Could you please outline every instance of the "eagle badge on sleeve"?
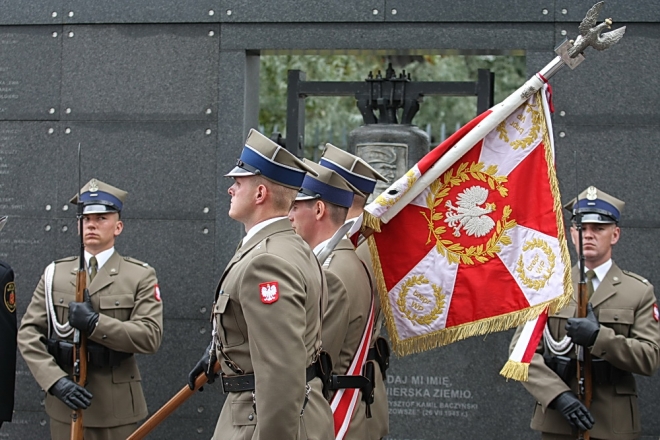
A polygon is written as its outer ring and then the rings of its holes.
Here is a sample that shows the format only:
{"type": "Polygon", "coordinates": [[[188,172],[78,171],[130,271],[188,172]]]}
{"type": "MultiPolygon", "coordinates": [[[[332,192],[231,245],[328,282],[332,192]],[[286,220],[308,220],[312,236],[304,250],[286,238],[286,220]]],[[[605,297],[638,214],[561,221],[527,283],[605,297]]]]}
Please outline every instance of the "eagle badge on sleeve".
{"type": "Polygon", "coordinates": [[[259,288],[260,292],[261,300],[264,304],[271,304],[275,302],[279,299],[279,289],[277,280],[276,281],[268,282],[259,284],[259,288]]]}

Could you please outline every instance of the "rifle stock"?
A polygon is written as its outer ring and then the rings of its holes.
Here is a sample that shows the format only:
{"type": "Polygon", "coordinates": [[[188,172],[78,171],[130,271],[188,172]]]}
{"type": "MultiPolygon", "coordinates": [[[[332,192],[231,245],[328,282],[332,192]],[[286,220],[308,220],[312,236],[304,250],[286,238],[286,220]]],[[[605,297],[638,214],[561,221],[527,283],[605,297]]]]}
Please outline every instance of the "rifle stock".
{"type": "MultiPolygon", "coordinates": [[[[76,287],[75,302],[83,302],[87,285],[84,254],[83,221],[83,205],[80,192],[81,188],[81,146],[79,142],[78,149],[78,186],[77,215],[80,250],[78,271],[76,277],[76,287]]],[[[74,381],[80,386],[85,387],[87,380],[87,336],[77,329],[74,331],[73,372],[74,381]]],[[[78,409],[73,411],[71,425],[71,440],[83,440],[83,409],[78,409]]]]}
{"type": "MultiPolygon", "coordinates": [[[[592,357],[587,347],[579,347],[579,351],[577,359],[577,367],[578,397],[588,410],[592,399],[592,357]],[[583,354],[580,360],[579,353],[583,354]]],[[[578,231],[579,262],[580,278],[578,285],[578,293],[577,297],[578,309],[577,318],[585,318],[587,315],[587,309],[589,300],[585,274],[585,259],[583,251],[583,241],[581,215],[579,214],[577,227],[578,231]]],[[[578,435],[578,440],[589,440],[590,436],[589,431],[580,431],[578,435]]]]}
{"type": "MultiPolygon", "coordinates": [[[[148,419],[135,431],[126,440],[140,440],[144,438],[164,420],[176,410],[181,405],[187,400],[208,381],[205,373],[203,372],[196,377],[194,390],[191,390],[187,384],[165,404],[148,419]]],[[[221,367],[220,363],[216,361],[213,367],[213,374],[218,373],[221,367]]]]}

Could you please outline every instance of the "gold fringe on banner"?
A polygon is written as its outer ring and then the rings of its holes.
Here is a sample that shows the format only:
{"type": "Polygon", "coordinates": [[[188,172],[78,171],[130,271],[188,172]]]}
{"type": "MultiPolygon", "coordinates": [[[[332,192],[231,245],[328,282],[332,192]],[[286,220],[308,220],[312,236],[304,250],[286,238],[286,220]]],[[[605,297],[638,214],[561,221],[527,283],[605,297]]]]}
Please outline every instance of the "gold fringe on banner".
{"type": "Polygon", "coordinates": [[[363,210],[363,219],[362,228],[369,228],[376,232],[381,232],[381,222],[379,218],[374,216],[369,211],[363,210]]]}
{"type": "Polygon", "coordinates": [[[529,365],[525,363],[509,360],[502,369],[499,374],[507,378],[507,379],[511,379],[524,382],[528,381],[529,365]]]}
{"type": "MultiPolygon", "coordinates": [[[[553,314],[560,310],[568,304],[573,294],[570,259],[566,241],[559,188],[554,166],[554,156],[550,142],[544,112],[542,114],[543,140],[551,191],[553,196],[561,255],[560,257],[565,267],[563,280],[564,288],[563,294],[550,300],[525,309],[453,327],[443,329],[402,340],[399,336],[396,327],[375,239],[375,235],[369,236],[368,241],[382,309],[385,317],[385,322],[392,345],[393,352],[400,356],[404,356],[429,350],[465,339],[474,336],[503,331],[522,325],[528,321],[537,318],[547,307],[549,314],[553,314]]],[[[364,221],[366,225],[380,232],[380,220],[365,211],[364,221]]],[[[525,373],[521,367],[505,366],[505,369],[513,374],[512,378],[523,377],[525,373]]],[[[536,98],[543,102],[540,91],[536,98]]]]}

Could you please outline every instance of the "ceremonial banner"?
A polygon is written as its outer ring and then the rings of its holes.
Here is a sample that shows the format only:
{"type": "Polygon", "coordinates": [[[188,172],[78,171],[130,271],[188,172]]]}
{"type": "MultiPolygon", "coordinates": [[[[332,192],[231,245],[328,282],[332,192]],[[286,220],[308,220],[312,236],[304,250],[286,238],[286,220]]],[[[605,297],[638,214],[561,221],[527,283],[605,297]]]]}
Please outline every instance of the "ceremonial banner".
{"type": "Polygon", "coordinates": [[[572,295],[569,255],[564,231],[561,202],[554,165],[554,151],[549,113],[548,87],[542,76],[538,75],[501,104],[480,115],[432,151],[366,208],[364,224],[376,231],[368,239],[387,327],[394,351],[400,355],[424,351],[469,337],[508,329],[535,318],[547,308],[552,313],[564,306],[572,295]]]}

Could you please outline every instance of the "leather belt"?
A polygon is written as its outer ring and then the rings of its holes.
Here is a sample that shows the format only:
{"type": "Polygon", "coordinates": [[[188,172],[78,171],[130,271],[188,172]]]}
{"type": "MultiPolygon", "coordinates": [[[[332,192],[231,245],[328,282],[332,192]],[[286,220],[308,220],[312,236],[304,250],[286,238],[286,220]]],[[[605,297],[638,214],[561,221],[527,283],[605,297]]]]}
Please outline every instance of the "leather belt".
{"type": "Polygon", "coordinates": [[[345,389],[352,388],[363,389],[371,384],[370,380],[363,376],[359,375],[332,375],[330,387],[331,390],[345,389]]]}
{"type": "MultiPolygon", "coordinates": [[[[250,374],[231,376],[222,375],[221,381],[224,394],[228,393],[250,391],[255,391],[255,377],[253,373],[250,374]]],[[[306,368],[306,382],[309,382],[317,376],[316,367],[316,363],[306,368]]]]}

